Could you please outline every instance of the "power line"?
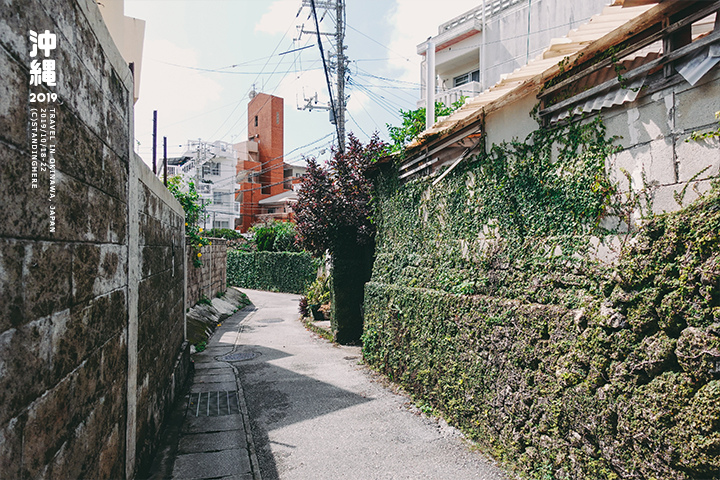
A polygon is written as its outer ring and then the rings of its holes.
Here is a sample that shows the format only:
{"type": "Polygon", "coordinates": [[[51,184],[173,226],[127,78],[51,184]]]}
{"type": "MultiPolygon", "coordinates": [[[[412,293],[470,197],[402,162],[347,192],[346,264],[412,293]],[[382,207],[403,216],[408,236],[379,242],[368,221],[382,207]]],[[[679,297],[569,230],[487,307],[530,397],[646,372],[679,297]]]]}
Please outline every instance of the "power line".
{"type": "MultiPolygon", "coordinates": [[[[342,137],[339,125],[337,106],[334,100],[329,77],[329,71],[327,66],[323,48],[320,30],[315,3],[315,0],[310,0],[312,13],[315,22],[317,39],[322,61],[327,86],[332,110],[335,121],[335,128],[337,133],[339,144],[342,144],[342,137]]],[[[338,60],[340,59],[341,51],[338,54],[338,60]]],[[[342,102],[344,99],[340,99],[342,102]]]]}
{"type": "MultiPolygon", "coordinates": [[[[282,42],[286,39],[287,34],[295,23],[295,19],[288,27],[274,49],[271,55],[267,57],[267,61],[262,68],[261,71],[264,71],[268,64],[271,58],[275,57],[275,55],[282,42]]],[[[218,128],[214,134],[208,138],[213,138],[223,127],[232,116],[248,94],[251,90],[249,89],[237,103],[233,110],[218,128]]],[[[278,68],[280,61],[273,71],[273,75],[278,68]]],[[[259,74],[253,83],[253,89],[255,82],[259,79],[259,74]]],[[[295,18],[296,18],[299,14],[299,10],[298,13],[295,18]]]]}
{"type": "Polygon", "coordinates": [[[411,62],[411,60],[407,57],[391,49],[386,45],[369,36],[357,29],[348,24],[346,24],[349,28],[360,34],[365,37],[379,45],[391,52],[396,54],[397,55],[401,58],[407,60],[405,61],[411,62]]]}

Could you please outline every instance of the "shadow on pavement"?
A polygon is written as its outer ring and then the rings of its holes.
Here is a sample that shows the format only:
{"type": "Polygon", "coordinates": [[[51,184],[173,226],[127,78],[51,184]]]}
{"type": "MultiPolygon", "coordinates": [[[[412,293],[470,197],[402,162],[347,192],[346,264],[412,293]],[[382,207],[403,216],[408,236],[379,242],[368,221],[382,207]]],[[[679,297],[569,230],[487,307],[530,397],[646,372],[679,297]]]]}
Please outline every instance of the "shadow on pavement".
{"type": "MultiPolygon", "coordinates": [[[[232,362],[238,369],[246,400],[257,455],[263,480],[279,479],[278,472],[268,433],[273,430],[328,414],[343,409],[367,402],[372,400],[329,384],[270,363],[290,356],[282,351],[254,345],[243,345],[237,352],[259,354],[250,360],[232,362]]],[[[282,445],[292,450],[293,445],[282,445]]]]}

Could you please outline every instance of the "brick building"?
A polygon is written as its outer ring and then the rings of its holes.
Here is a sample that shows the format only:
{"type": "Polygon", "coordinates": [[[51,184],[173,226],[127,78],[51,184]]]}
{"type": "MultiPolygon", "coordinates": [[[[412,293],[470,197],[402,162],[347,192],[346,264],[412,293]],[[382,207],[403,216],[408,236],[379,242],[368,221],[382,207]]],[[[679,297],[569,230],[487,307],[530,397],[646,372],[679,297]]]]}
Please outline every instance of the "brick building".
{"type": "Polygon", "coordinates": [[[248,105],[248,140],[234,145],[238,157],[237,168],[237,182],[239,186],[236,195],[236,200],[240,205],[240,217],[236,223],[236,228],[245,233],[254,223],[271,218],[286,220],[291,219],[291,212],[289,207],[278,209],[272,199],[276,197],[284,199],[287,205],[288,191],[292,195],[293,185],[299,182],[298,176],[305,167],[292,166],[284,163],[284,102],[282,98],[262,93],[254,93],[248,105]]]}

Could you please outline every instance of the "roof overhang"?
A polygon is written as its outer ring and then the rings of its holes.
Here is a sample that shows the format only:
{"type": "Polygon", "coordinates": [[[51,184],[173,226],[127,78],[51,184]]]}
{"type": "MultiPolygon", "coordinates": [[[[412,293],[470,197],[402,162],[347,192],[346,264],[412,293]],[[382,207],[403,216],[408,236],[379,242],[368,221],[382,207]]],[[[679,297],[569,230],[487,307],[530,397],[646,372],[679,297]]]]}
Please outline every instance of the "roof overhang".
{"type": "MultiPolygon", "coordinates": [[[[435,45],[435,51],[438,52],[460,42],[481,32],[482,30],[482,24],[480,20],[474,19],[474,20],[465,22],[459,26],[440,34],[433,38],[435,45]]],[[[427,41],[417,45],[417,54],[425,56],[427,53],[427,41]]]]}
{"type": "Polygon", "coordinates": [[[503,78],[494,86],[468,101],[454,113],[423,132],[417,140],[408,145],[405,154],[406,161],[401,165],[401,172],[416,168],[425,162],[432,161],[432,157],[440,150],[461,141],[466,135],[479,132],[486,115],[529,95],[537,95],[546,82],[570,68],[618,44],[663,19],[687,7],[687,2],[654,2],[637,6],[629,6],[631,0],[625,0],[626,6],[618,4],[606,8],[603,13],[592,18],[590,22],[570,32],[564,39],[556,40],[537,58],[503,78]],[[562,59],[564,68],[558,64],[562,59]]]}

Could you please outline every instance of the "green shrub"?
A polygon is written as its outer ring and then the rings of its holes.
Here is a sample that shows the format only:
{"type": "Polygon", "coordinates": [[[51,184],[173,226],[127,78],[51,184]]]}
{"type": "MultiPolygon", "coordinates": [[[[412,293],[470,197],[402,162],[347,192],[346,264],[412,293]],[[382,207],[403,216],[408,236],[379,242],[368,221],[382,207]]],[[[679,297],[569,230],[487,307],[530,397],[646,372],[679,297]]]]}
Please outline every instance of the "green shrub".
{"type": "Polygon", "coordinates": [[[242,238],[242,234],[238,231],[229,229],[221,228],[211,229],[206,231],[205,233],[207,237],[216,238],[222,238],[230,240],[234,240],[242,238]]]}
{"type": "Polygon", "coordinates": [[[295,225],[291,222],[273,221],[255,225],[248,230],[252,235],[258,251],[262,251],[281,252],[285,251],[292,252],[297,252],[301,249],[295,244],[296,232],[295,225]]]}
{"type": "Polygon", "coordinates": [[[325,275],[321,275],[310,285],[305,292],[305,296],[308,304],[322,305],[330,302],[330,294],[329,277],[325,275]]]}
{"type": "Polygon", "coordinates": [[[244,252],[236,250],[228,252],[227,267],[227,281],[229,285],[253,289],[302,294],[315,279],[321,262],[305,252],[244,252]]]}

